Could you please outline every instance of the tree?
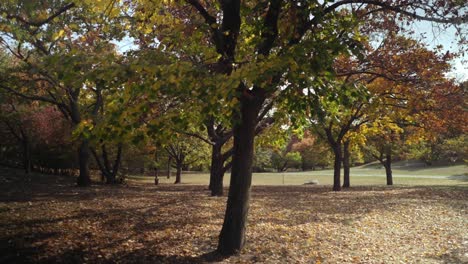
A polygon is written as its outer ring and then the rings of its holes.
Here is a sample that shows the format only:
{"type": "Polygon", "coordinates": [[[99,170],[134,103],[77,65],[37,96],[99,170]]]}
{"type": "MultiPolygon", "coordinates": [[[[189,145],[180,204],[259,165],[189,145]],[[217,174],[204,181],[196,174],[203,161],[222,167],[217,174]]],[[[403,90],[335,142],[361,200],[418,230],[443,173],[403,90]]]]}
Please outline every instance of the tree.
{"type": "Polygon", "coordinates": [[[141,12],[136,15],[150,25],[149,30],[158,29],[167,37],[161,40],[160,45],[179,53],[177,49],[184,51],[196,49],[199,61],[211,63],[216,70],[212,72],[218,91],[223,91],[231,96],[235,103],[232,116],[233,134],[233,155],[230,186],[225,219],[219,241],[218,249],[222,254],[229,255],[236,253],[243,247],[245,240],[245,228],[249,206],[254,139],[258,116],[266,99],[274,96],[283,87],[292,97],[299,94],[303,87],[298,90],[288,89],[286,78],[299,77],[298,65],[303,65],[301,58],[309,57],[304,55],[312,53],[316,56],[314,73],[325,72],[334,57],[353,43],[352,22],[355,17],[351,14],[347,15],[341,7],[358,8],[353,4],[373,7],[371,14],[381,10],[385,10],[419,19],[426,19],[437,22],[462,22],[464,18],[459,18],[456,14],[460,6],[454,3],[436,2],[438,10],[445,10],[445,16],[433,11],[431,3],[416,1],[410,4],[400,5],[400,1],[344,1],[319,3],[315,1],[284,2],[275,0],[258,3],[251,1],[221,1],[216,4],[192,0],[186,3],[199,13],[199,17],[195,17],[192,12],[185,12],[184,4],[178,1],[165,3],[160,6],[154,3],[136,9],[141,12]],[[209,47],[202,47],[188,43],[207,39],[211,40],[209,47]],[[183,31],[184,43],[180,44],[183,31]],[[190,37],[186,37],[186,32],[191,32],[190,37]],[[189,25],[185,21],[197,22],[189,25]]]}
{"type": "Polygon", "coordinates": [[[289,136],[289,140],[287,140],[283,146],[278,147],[274,147],[270,157],[271,165],[278,171],[276,172],[281,172],[285,171],[289,168],[294,167],[298,167],[301,163],[301,156],[299,152],[293,151],[293,145],[299,141],[297,136],[293,135],[289,136]]]}
{"type": "Polygon", "coordinates": [[[202,162],[206,159],[206,152],[207,154],[206,144],[205,144],[199,140],[190,137],[184,136],[180,136],[175,138],[168,144],[164,148],[166,152],[171,158],[175,163],[176,173],[176,179],[174,183],[177,184],[181,183],[181,177],[182,169],[191,165],[202,162]]]}
{"type": "MultiPolygon", "coordinates": [[[[346,168],[346,174],[344,187],[349,187],[349,139],[346,139],[350,131],[357,130],[360,126],[368,121],[365,111],[369,101],[370,97],[367,90],[364,86],[359,86],[353,83],[335,83],[331,82],[327,84],[326,94],[332,98],[331,100],[324,96],[313,97],[310,103],[315,109],[315,115],[310,116],[310,125],[314,132],[327,141],[334,155],[333,191],[341,191],[341,182],[340,175],[342,162],[346,168]]],[[[308,93],[313,93],[310,89],[308,93]]]]}
{"type": "Polygon", "coordinates": [[[19,142],[22,147],[23,163],[23,167],[26,174],[30,173],[32,169],[32,163],[31,150],[33,142],[31,133],[31,121],[28,115],[33,111],[27,110],[32,106],[25,104],[20,104],[11,102],[9,103],[4,103],[0,104],[0,108],[2,113],[0,116],[0,119],[2,123],[12,136],[19,142]]]}
{"type": "MultiPolygon", "coordinates": [[[[43,1],[39,2],[7,1],[0,5],[1,14],[0,21],[2,36],[0,40],[2,46],[7,50],[20,62],[18,66],[11,68],[9,74],[3,77],[0,87],[12,94],[30,100],[40,101],[55,105],[72,124],[79,130],[91,123],[84,118],[86,106],[81,102],[88,90],[84,89],[90,77],[88,73],[95,69],[102,55],[109,54],[113,49],[108,39],[101,42],[100,30],[94,27],[95,23],[102,23],[106,20],[91,11],[92,7],[83,3],[79,5],[62,1],[43,1]]],[[[89,148],[89,140],[84,132],[78,135],[80,143],[78,150],[80,173],[77,182],[79,186],[86,186],[90,184],[89,168],[90,157],[89,148]]]]}
{"type": "Polygon", "coordinates": [[[363,148],[372,155],[375,159],[379,161],[385,169],[386,175],[386,181],[387,185],[393,185],[393,179],[391,166],[393,156],[396,152],[397,146],[405,144],[400,135],[405,131],[395,123],[390,121],[384,117],[383,119],[377,120],[370,124],[363,126],[360,132],[365,135],[365,140],[363,143],[363,148]]]}
{"type": "MultiPolygon", "coordinates": [[[[371,108],[370,115],[371,124],[360,131],[367,137],[364,148],[380,161],[386,170],[388,186],[393,184],[391,169],[392,156],[401,151],[403,145],[410,145],[413,140],[408,139],[408,135],[413,134],[411,138],[426,137],[431,128],[437,128],[441,123],[441,119],[437,118],[435,114],[447,113],[451,107],[446,108],[445,105],[450,104],[446,99],[448,95],[454,102],[459,95],[451,80],[447,79],[445,75],[449,68],[448,60],[452,57],[449,53],[444,54],[427,50],[421,43],[405,37],[389,34],[380,46],[370,57],[366,69],[354,70],[354,74],[358,74],[363,79],[371,79],[367,86],[372,96],[375,107],[371,108]]],[[[452,115],[456,119],[460,118],[460,114],[453,111],[452,115]]]]}
{"type": "Polygon", "coordinates": [[[293,145],[293,150],[298,152],[301,154],[302,166],[302,170],[304,171],[312,169],[312,170],[316,170],[317,167],[321,167],[322,169],[330,165],[329,162],[332,158],[329,148],[326,142],[321,141],[319,135],[314,135],[309,131],[305,131],[303,138],[298,142],[293,145]]]}

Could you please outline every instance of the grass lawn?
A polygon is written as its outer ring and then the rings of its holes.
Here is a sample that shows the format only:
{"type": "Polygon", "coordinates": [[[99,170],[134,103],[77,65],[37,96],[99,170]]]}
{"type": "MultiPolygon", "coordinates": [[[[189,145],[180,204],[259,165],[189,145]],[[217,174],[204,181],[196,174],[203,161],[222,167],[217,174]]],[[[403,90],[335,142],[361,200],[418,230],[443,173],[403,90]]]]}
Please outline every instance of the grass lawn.
{"type": "MultiPolygon", "coordinates": [[[[226,197],[210,197],[205,185],[183,185],[164,184],[158,185],[132,180],[125,185],[113,186],[96,184],[88,188],[74,187],[75,178],[34,174],[28,179],[18,170],[0,168],[0,263],[267,263],[468,263],[468,190],[466,182],[436,178],[421,178],[422,182],[434,181],[437,186],[359,186],[340,192],[332,192],[328,185],[316,186],[267,186],[258,184],[272,184],[283,179],[280,174],[256,174],[253,179],[259,186],[253,186],[247,233],[247,243],[240,255],[224,259],[215,253],[218,235],[223,221],[226,197]]],[[[288,181],[298,184],[312,175],[306,173],[287,173],[288,181]]],[[[365,182],[383,180],[381,176],[373,177],[364,176],[354,178],[354,182],[365,182]]],[[[206,175],[184,175],[185,182],[206,180],[206,175]]],[[[315,171],[311,177],[326,184],[330,175],[321,175],[315,171]]]]}
{"type": "MultiPolygon", "coordinates": [[[[396,163],[393,170],[394,180],[394,185],[404,185],[408,186],[415,185],[460,185],[468,187],[468,169],[466,165],[447,166],[439,167],[424,167],[406,166],[401,163],[396,163]]],[[[332,185],[333,181],[333,170],[317,170],[319,171],[296,172],[274,173],[253,173],[253,185],[301,185],[312,180],[318,180],[320,185],[332,185]]],[[[385,171],[381,166],[375,165],[370,165],[351,168],[351,174],[350,178],[352,186],[371,185],[386,185],[385,171]]],[[[209,173],[184,173],[182,176],[182,182],[186,184],[206,185],[209,181],[209,173]]],[[[129,179],[136,180],[150,183],[154,182],[154,178],[150,177],[133,176],[129,179]]],[[[168,179],[165,177],[159,177],[161,183],[173,183],[174,177],[168,179]]],[[[224,185],[228,187],[230,175],[227,173],[224,180],[224,185]]]]}

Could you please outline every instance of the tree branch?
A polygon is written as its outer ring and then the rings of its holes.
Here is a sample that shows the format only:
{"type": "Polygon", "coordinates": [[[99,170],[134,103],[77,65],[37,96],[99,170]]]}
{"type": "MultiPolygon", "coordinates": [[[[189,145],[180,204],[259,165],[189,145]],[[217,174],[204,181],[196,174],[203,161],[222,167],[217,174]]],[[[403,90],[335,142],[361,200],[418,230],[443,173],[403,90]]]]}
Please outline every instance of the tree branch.
{"type": "Polygon", "coordinates": [[[33,22],[34,21],[29,21],[18,15],[7,15],[6,18],[9,19],[15,19],[21,22],[26,25],[30,26],[39,27],[50,22],[55,18],[59,16],[63,13],[72,8],[76,6],[73,2],[64,6],[58,10],[53,14],[47,18],[41,21],[33,22]]]}

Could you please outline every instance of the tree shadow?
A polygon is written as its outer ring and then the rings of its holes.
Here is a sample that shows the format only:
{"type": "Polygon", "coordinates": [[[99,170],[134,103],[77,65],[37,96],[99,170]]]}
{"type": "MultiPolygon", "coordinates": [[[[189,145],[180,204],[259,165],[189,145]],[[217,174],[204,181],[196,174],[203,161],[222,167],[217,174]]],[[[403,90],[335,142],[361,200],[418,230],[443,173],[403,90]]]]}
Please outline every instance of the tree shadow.
{"type": "Polygon", "coordinates": [[[186,264],[211,263],[215,263],[220,262],[228,258],[220,254],[215,250],[199,255],[193,256],[171,255],[170,256],[158,254],[152,254],[145,250],[137,250],[124,255],[112,257],[116,260],[132,260],[129,262],[136,263],[163,263],[186,264]]]}
{"type": "Polygon", "coordinates": [[[0,237],[0,263],[35,263],[35,261],[32,257],[40,252],[45,250],[44,246],[34,246],[35,242],[37,242],[59,236],[57,232],[35,232],[33,233],[25,233],[22,235],[17,235],[6,237],[0,237]]]}
{"type": "MultiPolygon", "coordinates": [[[[7,222],[0,220],[4,230],[17,230],[16,237],[23,237],[24,243],[7,244],[15,237],[0,234],[0,244],[10,245],[6,247],[0,247],[0,262],[17,263],[37,262],[42,263],[113,263],[117,262],[134,263],[205,263],[223,261],[223,257],[213,250],[214,239],[207,241],[206,237],[217,235],[218,230],[213,228],[199,231],[194,234],[189,232],[200,227],[219,226],[223,218],[226,197],[208,197],[207,186],[130,184],[126,186],[94,185],[89,188],[78,188],[59,182],[52,181],[48,186],[43,183],[30,186],[27,201],[40,204],[44,214],[26,218],[17,217],[14,221],[7,222]],[[60,241],[70,237],[65,236],[62,232],[73,232],[72,248],[47,245],[47,240],[53,239],[60,241]],[[68,214],[53,215],[60,207],[48,207],[50,201],[68,207],[62,210],[69,210],[68,214]],[[123,244],[130,240],[138,242],[143,248],[134,247],[122,248],[123,244]],[[99,223],[99,227],[90,231],[79,229],[93,223],[99,223]],[[166,229],[170,232],[179,232],[179,236],[160,236],[166,229]],[[100,256],[99,250],[113,252],[108,256],[100,256]],[[62,222],[66,225],[76,224],[73,228],[63,229],[62,222]],[[180,243],[188,242],[189,246],[176,248],[180,243]],[[158,233],[158,237],[144,236],[148,233],[158,233]],[[175,251],[164,251],[166,247],[174,247],[175,251]],[[193,252],[174,252],[183,248],[193,252]],[[39,246],[34,247],[35,242],[41,242],[39,246]],[[61,249],[51,253],[51,249],[61,249]],[[44,232],[36,232],[45,228],[44,232]]],[[[434,187],[355,187],[339,192],[332,192],[330,186],[255,186],[252,190],[251,216],[255,215],[258,222],[289,226],[326,221],[340,225],[351,225],[362,217],[374,211],[396,211],[396,206],[402,203],[409,203],[414,199],[444,203],[463,211],[466,203],[456,201],[468,198],[468,189],[457,188],[454,193],[448,186],[438,188],[434,187]],[[289,217],[279,219],[275,213],[288,210],[289,217]]],[[[34,208],[26,203],[14,203],[22,197],[12,197],[0,191],[0,201],[5,201],[6,207],[0,207],[0,214],[9,214],[12,210],[24,212],[34,208]]],[[[10,185],[0,187],[0,189],[16,188],[10,185]]],[[[247,256],[241,256],[240,262],[247,256]]]]}

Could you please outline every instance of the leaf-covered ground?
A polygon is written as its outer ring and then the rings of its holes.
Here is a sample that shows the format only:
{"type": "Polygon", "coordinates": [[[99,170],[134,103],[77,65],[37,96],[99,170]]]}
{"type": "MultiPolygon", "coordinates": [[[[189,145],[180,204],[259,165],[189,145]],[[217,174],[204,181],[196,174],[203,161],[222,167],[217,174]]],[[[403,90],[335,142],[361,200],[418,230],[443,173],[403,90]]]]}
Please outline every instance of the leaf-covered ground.
{"type": "Polygon", "coordinates": [[[341,192],[330,192],[330,186],[290,186],[285,187],[265,186],[253,188],[245,250],[238,256],[224,259],[214,253],[223,218],[226,199],[209,197],[205,186],[173,185],[153,185],[131,182],[124,186],[95,185],[90,188],[73,187],[73,179],[55,176],[33,175],[31,181],[26,181],[20,171],[0,169],[0,263],[192,263],[209,262],[234,263],[468,263],[468,189],[461,187],[357,187],[341,192]]]}

